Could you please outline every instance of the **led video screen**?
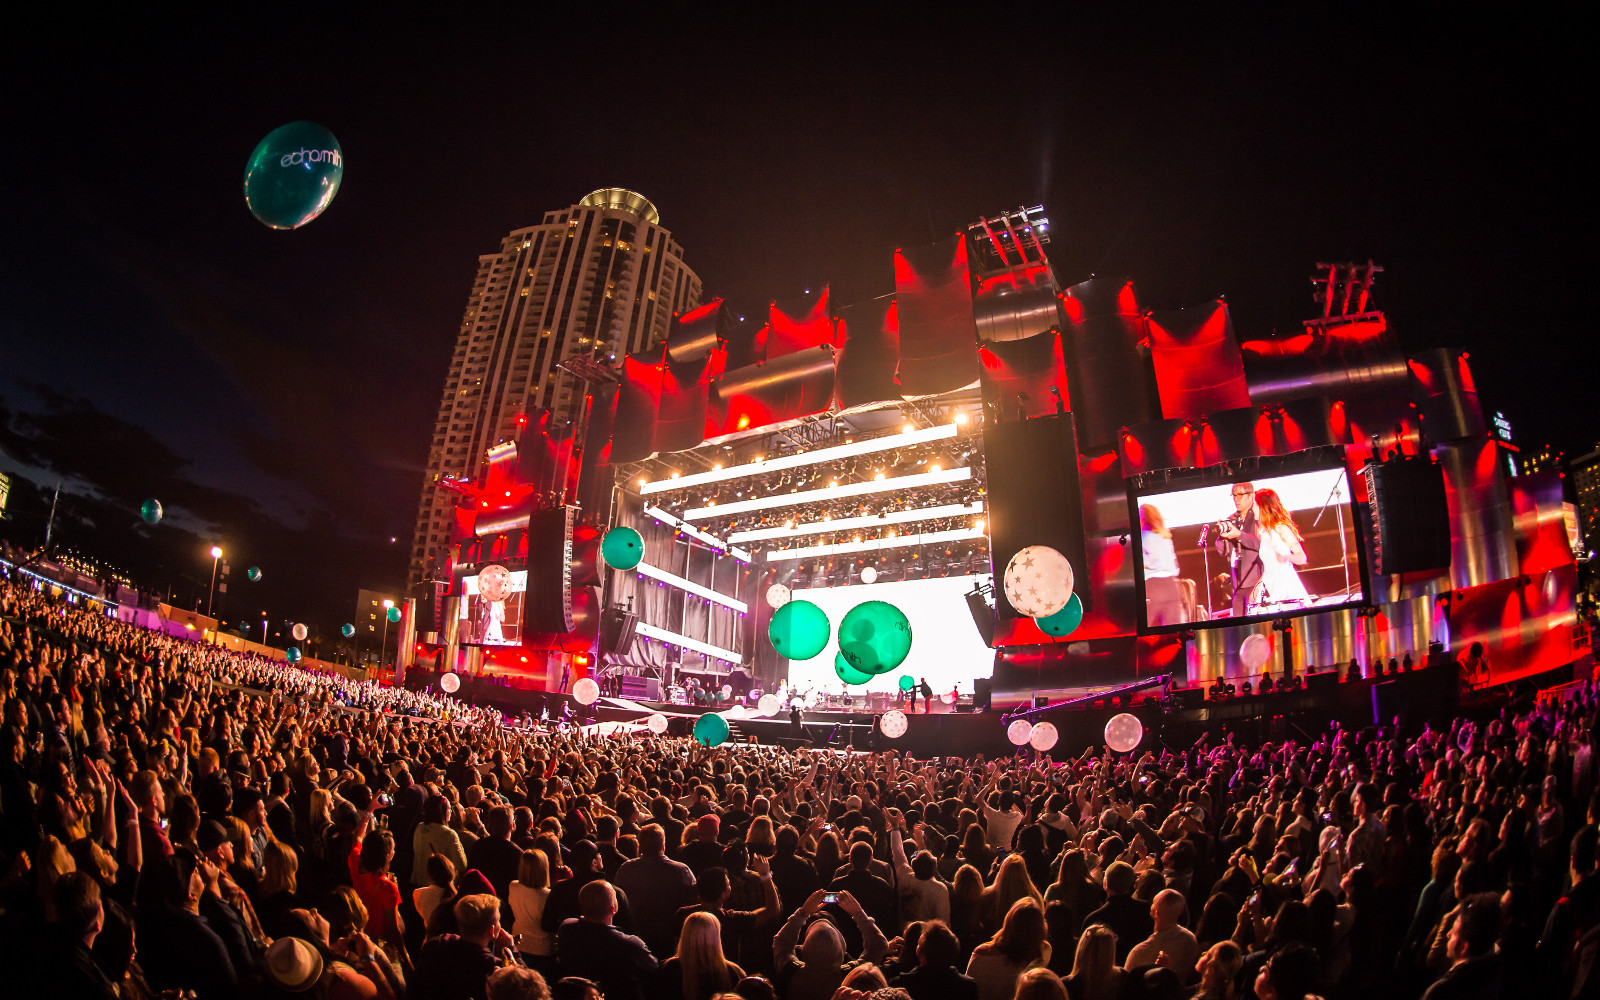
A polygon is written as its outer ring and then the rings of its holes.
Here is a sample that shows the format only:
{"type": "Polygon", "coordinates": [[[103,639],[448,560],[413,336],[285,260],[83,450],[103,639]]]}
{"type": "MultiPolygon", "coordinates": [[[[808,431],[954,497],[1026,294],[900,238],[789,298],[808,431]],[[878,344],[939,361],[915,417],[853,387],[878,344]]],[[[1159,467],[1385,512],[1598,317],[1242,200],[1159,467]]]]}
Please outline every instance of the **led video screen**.
{"type": "Polygon", "coordinates": [[[1344,466],[1171,490],[1131,493],[1132,520],[1139,525],[1140,558],[1135,563],[1142,631],[1155,632],[1274,620],[1324,610],[1361,605],[1366,602],[1364,563],[1350,486],[1344,466]]]}
{"type": "Polygon", "coordinates": [[[945,694],[958,686],[962,694],[972,694],[974,677],[989,678],[993,672],[994,651],[987,647],[974,624],[964,596],[992,577],[983,574],[812,589],[794,589],[793,598],[815,603],[826,613],[833,628],[827,648],[811,659],[790,661],[789,672],[790,687],[799,691],[824,690],[836,694],[846,689],[834,669],[840,622],[851,609],[864,601],[877,600],[893,604],[906,615],[913,632],[910,653],[900,668],[872,678],[868,684],[848,686],[850,693],[897,690],[900,675],[908,674],[920,681],[925,678],[936,694],[945,694]]]}
{"type": "Polygon", "coordinates": [[[471,645],[520,645],[522,641],[527,570],[510,570],[499,564],[489,564],[461,578],[459,642],[471,645]]]}

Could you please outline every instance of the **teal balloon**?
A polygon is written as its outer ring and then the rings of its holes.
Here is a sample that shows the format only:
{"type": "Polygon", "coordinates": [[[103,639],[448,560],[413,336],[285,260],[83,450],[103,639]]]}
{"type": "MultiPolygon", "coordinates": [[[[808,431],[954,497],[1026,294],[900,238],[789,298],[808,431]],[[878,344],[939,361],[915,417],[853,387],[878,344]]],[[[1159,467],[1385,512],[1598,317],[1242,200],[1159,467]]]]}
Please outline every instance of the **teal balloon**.
{"type": "Polygon", "coordinates": [[[842,653],[836,653],[834,666],[837,676],[845,683],[849,685],[860,685],[869,683],[874,675],[857,670],[845,659],[842,653]]]}
{"type": "Polygon", "coordinates": [[[262,576],[262,572],[259,567],[252,566],[248,569],[246,574],[248,579],[252,582],[259,582],[262,576]]]}
{"type": "Polygon", "coordinates": [[[791,600],[775,611],[768,628],[769,639],[776,651],[790,660],[805,660],[816,656],[826,647],[832,631],[826,612],[812,602],[801,600],[791,600]]]}
{"type": "Polygon", "coordinates": [[[342,625],[340,630],[342,635],[346,638],[352,638],[355,634],[355,627],[351,623],[347,623],[342,625]]]}
{"type": "Polygon", "coordinates": [[[1035,619],[1040,629],[1048,635],[1058,638],[1068,636],[1078,628],[1082,621],[1084,612],[1081,600],[1078,594],[1074,593],[1062,609],[1049,616],[1035,619]]]}
{"type": "Polygon", "coordinates": [[[898,681],[898,686],[901,691],[911,691],[915,686],[915,679],[910,675],[902,675],[898,681]]]}
{"type": "Polygon", "coordinates": [[[725,718],[715,713],[708,713],[701,716],[696,722],[693,728],[693,736],[695,741],[709,747],[715,747],[723,743],[729,738],[730,730],[728,723],[725,718]]]}
{"type": "Polygon", "coordinates": [[[342,178],[342,149],[330,131],[312,122],[296,121],[274,130],[258,143],[249,160],[244,180],[244,192],[247,205],[257,219],[271,228],[283,230],[295,229],[312,221],[326,210],[338,191],[342,178]]]}
{"type": "Polygon", "coordinates": [[[299,662],[302,657],[301,651],[296,647],[292,646],[287,648],[286,655],[288,662],[293,663],[299,662]]]}
{"type": "Polygon", "coordinates": [[[872,674],[883,674],[898,668],[908,656],[912,641],[912,633],[908,619],[897,607],[882,601],[869,601],[858,605],[845,615],[839,629],[839,644],[841,653],[848,662],[859,671],[872,674]]]}
{"type": "Polygon", "coordinates": [[[145,500],[141,506],[140,511],[141,518],[150,525],[155,525],[161,520],[164,514],[164,510],[160,502],[153,498],[145,500]]]}
{"type": "Polygon", "coordinates": [[[642,537],[638,531],[627,527],[618,527],[608,531],[602,539],[601,548],[601,555],[607,565],[617,570],[631,570],[641,562],[644,552],[644,545],[642,537]]]}
{"type": "Polygon", "coordinates": [[[402,615],[401,610],[398,606],[392,606],[387,609],[386,614],[388,621],[392,623],[398,623],[401,619],[402,615]]]}

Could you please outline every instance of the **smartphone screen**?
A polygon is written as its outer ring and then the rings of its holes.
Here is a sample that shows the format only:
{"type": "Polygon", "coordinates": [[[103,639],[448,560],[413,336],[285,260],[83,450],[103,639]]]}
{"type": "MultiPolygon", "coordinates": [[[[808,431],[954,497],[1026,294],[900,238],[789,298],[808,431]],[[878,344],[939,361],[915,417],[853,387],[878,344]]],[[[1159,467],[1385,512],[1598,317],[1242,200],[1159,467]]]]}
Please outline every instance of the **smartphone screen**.
{"type": "Polygon", "coordinates": [[[835,893],[828,893],[823,896],[822,902],[825,904],[837,904],[839,901],[839,896],[835,893]]]}

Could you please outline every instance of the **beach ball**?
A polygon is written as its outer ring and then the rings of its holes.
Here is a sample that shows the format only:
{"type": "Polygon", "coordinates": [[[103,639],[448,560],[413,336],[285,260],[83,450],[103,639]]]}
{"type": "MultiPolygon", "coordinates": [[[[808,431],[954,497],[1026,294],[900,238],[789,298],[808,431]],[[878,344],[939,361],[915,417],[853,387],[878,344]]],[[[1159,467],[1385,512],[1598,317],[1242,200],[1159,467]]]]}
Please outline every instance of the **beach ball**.
{"type": "Polygon", "coordinates": [[[768,588],[765,598],[770,607],[778,609],[791,600],[791,589],[782,584],[774,584],[768,588]]]}
{"type": "Polygon", "coordinates": [[[1036,619],[1053,615],[1064,607],[1072,595],[1074,583],[1073,570],[1066,557],[1052,547],[1036,545],[1023,548],[1009,560],[1004,576],[1003,587],[1006,598],[1017,612],[1036,619]]]}
{"type": "Polygon", "coordinates": [[[906,716],[902,711],[892,710],[883,715],[880,720],[879,727],[885,736],[891,739],[897,739],[904,735],[908,727],[908,721],[906,716]]]}

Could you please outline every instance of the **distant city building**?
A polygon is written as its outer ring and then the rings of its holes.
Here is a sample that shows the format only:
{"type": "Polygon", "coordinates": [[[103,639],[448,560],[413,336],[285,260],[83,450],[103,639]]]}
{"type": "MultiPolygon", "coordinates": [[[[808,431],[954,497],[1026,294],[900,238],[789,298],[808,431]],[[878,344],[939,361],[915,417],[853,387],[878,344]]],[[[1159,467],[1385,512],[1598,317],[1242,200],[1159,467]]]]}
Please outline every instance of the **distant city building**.
{"type": "MultiPolygon", "coordinates": [[[[362,654],[362,660],[378,660],[380,642],[387,638],[384,624],[388,607],[401,605],[401,595],[359,588],[352,623],[357,631],[353,639],[362,654]]],[[[388,631],[398,634],[399,626],[394,624],[388,631]]]]}
{"type": "Polygon", "coordinates": [[[1523,474],[1532,474],[1537,472],[1562,469],[1565,464],[1565,458],[1563,453],[1549,445],[1545,445],[1541,448],[1524,456],[1521,470],[1523,474]]]}
{"type": "Polygon", "coordinates": [[[1597,541],[1600,537],[1600,448],[1571,461],[1569,467],[1576,495],[1577,517],[1583,540],[1583,545],[1590,548],[1597,547],[1597,541]]]}
{"type": "Polygon", "coordinates": [[[472,479],[489,448],[516,435],[519,419],[538,406],[554,410],[556,422],[574,417],[584,384],[556,369],[558,362],[581,353],[607,359],[639,351],[664,339],[674,314],[699,306],[702,283],[684,263],[680,247],[660,224],[657,208],[640,194],[617,187],[593,191],[574,206],[546,213],[541,223],[512,231],[494,254],[481,256],[461,324],[429,450],[408,574],[408,587],[430,578],[448,544],[455,496],[434,485],[443,478],[472,479]]]}

